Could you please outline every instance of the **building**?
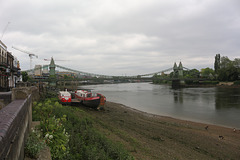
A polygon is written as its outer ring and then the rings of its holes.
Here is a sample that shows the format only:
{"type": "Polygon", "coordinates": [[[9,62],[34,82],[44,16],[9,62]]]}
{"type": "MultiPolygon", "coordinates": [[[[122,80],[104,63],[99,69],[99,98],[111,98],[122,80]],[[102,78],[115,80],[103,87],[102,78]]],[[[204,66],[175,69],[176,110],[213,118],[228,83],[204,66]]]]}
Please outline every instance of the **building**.
{"type": "Polygon", "coordinates": [[[35,65],[34,74],[36,76],[42,76],[42,65],[35,65]]]}
{"type": "Polygon", "coordinates": [[[20,75],[19,61],[18,63],[17,60],[14,60],[15,58],[11,53],[7,51],[7,47],[0,39],[0,91],[8,91],[11,89],[9,88],[15,87],[16,84],[19,79],[20,75]]]}
{"type": "Polygon", "coordinates": [[[16,82],[17,84],[20,80],[20,73],[21,75],[20,71],[21,69],[20,68],[20,64],[17,58],[17,57],[14,56],[13,65],[12,71],[13,75],[14,86],[12,87],[16,87],[16,82]]]}
{"type": "Polygon", "coordinates": [[[48,69],[48,65],[43,65],[43,73],[44,75],[48,75],[49,73],[48,69]]]}
{"type": "Polygon", "coordinates": [[[7,64],[7,48],[5,44],[0,40],[0,91],[6,91],[8,88],[8,77],[7,72],[10,71],[6,69],[8,69],[7,64]]]}
{"type": "Polygon", "coordinates": [[[76,78],[76,76],[77,78],[76,73],[70,72],[58,72],[56,73],[58,77],[58,78],[62,78],[62,79],[67,77],[70,78],[76,78]]]}

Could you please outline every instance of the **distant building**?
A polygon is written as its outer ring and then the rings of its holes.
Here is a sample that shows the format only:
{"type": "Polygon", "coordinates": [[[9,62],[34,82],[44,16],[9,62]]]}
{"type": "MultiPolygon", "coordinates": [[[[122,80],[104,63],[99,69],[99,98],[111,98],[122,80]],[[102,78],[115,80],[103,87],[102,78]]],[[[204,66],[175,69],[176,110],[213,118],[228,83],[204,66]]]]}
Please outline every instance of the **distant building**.
{"type": "Polygon", "coordinates": [[[42,65],[35,65],[34,71],[34,75],[37,76],[42,76],[42,65]]]}
{"type": "Polygon", "coordinates": [[[69,77],[73,78],[77,77],[76,74],[77,73],[69,72],[57,72],[58,78],[65,78],[66,76],[69,77]]]}
{"type": "Polygon", "coordinates": [[[49,74],[48,65],[43,65],[43,74],[49,74]]]}
{"type": "Polygon", "coordinates": [[[0,91],[6,91],[8,88],[8,83],[7,68],[7,48],[5,44],[0,40],[0,91]]]}
{"type": "Polygon", "coordinates": [[[12,87],[16,87],[16,82],[17,84],[20,80],[20,64],[17,58],[18,57],[14,57],[13,66],[13,72],[14,86],[12,87]]]}

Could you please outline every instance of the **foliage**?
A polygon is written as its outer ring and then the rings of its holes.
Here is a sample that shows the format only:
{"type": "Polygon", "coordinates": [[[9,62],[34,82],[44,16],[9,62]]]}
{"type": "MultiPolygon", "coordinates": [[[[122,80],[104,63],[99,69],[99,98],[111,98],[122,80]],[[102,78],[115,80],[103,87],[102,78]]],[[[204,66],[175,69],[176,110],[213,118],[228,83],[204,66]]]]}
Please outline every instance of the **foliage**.
{"type": "Polygon", "coordinates": [[[45,149],[46,144],[45,144],[43,139],[40,139],[40,132],[36,130],[32,130],[32,131],[27,139],[24,149],[25,153],[26,156],[30,158],[38,158],[40,152],[44,147],[45,149]]]}
{"type": "Polygon", "coordinates": [[[240,81],[236,81],[235,80],[234,85],[240,85],[240,81]]]}
{"type": "Polygon", "coordinates": [[[220,68],[220,54],[216,54],[215,58],[214,67],[215,73],[219,73],[218,72],[220,68]]]}
{"type": "Polygon", "coordinates": [[[190,85],[198,85],[199,83],[199,81],[187,80],[185,80],[185,84],[190,85]]]}
{"type": "Polygon", "coordinates": [[[57,102],[54,103],[49,99],[42,103],[34,103],[33,108],[33,119],[36,120],[40,120],[40,124],[39,128],[42,132],[42,137],[50,148],[52,157],[54,159],[63,159],[67,157],[69,152],[68,142],[69,140],[69,136],[67,132],[66,133],[65,128],[63,124],[66,120],[66,115],[64,115],[60,118],[56,118],[52,112],[53,112],[53,107],[63,107],[57,102]]]}
{"type": "Polygon", "coordinates": [[[200,74],[200,72],[196,69],[191,69],[193,70],[185,71],[184,72],[184,78],[199,78],[200,74]]]}
{"type": "Polygon", "coordinates": [[[114,143],[98,131],[93,127],[94,120],[85,112],[79,109],[68,106],[63,106],[57,102],[53,99],[48,99],[41,103],[34,103],[33,112],[33,119],[41,119],[41,128],[43,133],[43,137],[48,145],[51,149],[52,157],[54,159],[92,159],[133,159],[133,157],[125,150],[121,144],[114,143]],[[48,118],[43,119],[47,116],[48,118]]]}
{"type": "Polygon", "coordinates": [[[153,80],[152,80],[154,84],[166,84],[170,81],[167,80],[163,80],[166,78],[168,78],[168,76],[166,75],[160,75],[154,74],[153,76],[153,80]]]}
{"type": "MultiPolygon", "coordinates": [[[[233,61],[228,58],[227,56],[222,56],[221,58],[220,54],[216,54],[215,58],[214,67],[215,71],[209,67],[201,69],[201,77],[203,78],[207,78],[215,81],[210,84],[214,84],[218,83],[218,81],[232,81],[230,82],[239,81],[240,79],[240,60],[239,58],[235,58],[233,61]]],[[[191,84],[189,85],[195,84],[199,84],[199,82],[198,81],[194,81],[194,79],[200,78],[200,72],[196,69],[191,69],[193,70],[183,71],[183,77],[185,80],[186,84],[191,84]]],[[[162,84],[167,82],[164,80],[163,80],[166,76],[154,75],[153,78],[153,83],[156,84],[162,84]]],[[[171,72],[168,76],[170,78],[177,78],[174,76],[174,72],[171,72]]],[[[201,82],[201,84],[209,84],[211,83],[208,81],[206,82],[201,82]]],[[[170,80],[166,83],[170,82],[172,80],[170,80]]],[[[238,84],[238,82],[235,83],[238,84]]]]}
{"type": "Polygon", "coordinates": [[[28,73],[23,71],[24,72],[21,72],[23,82],[27,82],[29,79],[28,73]]]}
{"type": "Polygon", "coordinates": [[[66,75],[65,76],[64,74],[63,79],[69,80],[73,80],[74,78],[74,77],[66,75]]]}
{"type": "Polygon", "coordinates": [[[69,133],[71,135],[69,141],[70,153],[68,158],[71,159],[84,159],[82,160],[89,159],[115,159],[133,159],[133,157],[128,154],[121,144],[115,143],[114,143],[108,139],[93,127],[94,120],[85,112],[77,108],[73,108],[68,106],[66,106],[59,109],[54,110],[54,114],[58,117],[62,115],[62,114],[66,114],[67,118],[67,122],[65,123],[66,129],[69,133]]]}
{"type": "Polygon", "coordinates": [[[206,68],[201,69],[201,76],[204,77],[208,78],[213,78],[214,72],[214,70],[208,67],[206,68]],[[213,77],[211,77],[211,76],[212,76],[213,77]]]}
{"type": "Polygon", "coordinates": [[[236,60],[232,61],[227,57],[221,57],[220,70],[219,68],[218,75],[218,80],[223,81],[235,81],[239,79],[240,71],[240,60],[238,59],[234,59],[236,60]]]}
{"type": "Polygon", "coordinates": [[[215,85],[219,83],[219,81],[203,81],[201,82],[200,83],[200,84],[209,85],[215,85]]]}

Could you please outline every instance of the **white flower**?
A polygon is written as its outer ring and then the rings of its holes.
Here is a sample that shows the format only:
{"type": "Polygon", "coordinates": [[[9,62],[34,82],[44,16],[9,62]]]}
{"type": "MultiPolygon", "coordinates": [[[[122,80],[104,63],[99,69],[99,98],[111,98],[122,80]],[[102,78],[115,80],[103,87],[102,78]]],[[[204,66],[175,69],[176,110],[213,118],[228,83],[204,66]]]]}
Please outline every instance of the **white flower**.
{"type": "Polygon", "coordinates": [[[45,136],[45,138],[48,138],[49,134],[47,133],[45,136]]]}
{"type": "Polygon", "coordinates": [[[52,139],[53,137],[53,135],[49,135],[49,139],[52,139]]]}

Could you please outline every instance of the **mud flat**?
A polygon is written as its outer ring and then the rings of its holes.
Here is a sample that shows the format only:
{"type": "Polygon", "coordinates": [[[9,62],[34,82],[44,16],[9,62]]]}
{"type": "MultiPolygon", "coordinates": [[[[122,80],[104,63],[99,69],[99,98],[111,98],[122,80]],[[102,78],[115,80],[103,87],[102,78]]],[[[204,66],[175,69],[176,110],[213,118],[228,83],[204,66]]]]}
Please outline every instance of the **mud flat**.
{"type": "Polygon", "coordinates": [[[97,129],[113,140],[123,144],[136,159],[148,160],[159,159],[236,159],[240,159],[240,131],[232,128],[228,128],[219,126],[200,123],[176,119],[173,118],[150,114],[136,110],[118,103],[107,102],[104,111],[97,111],[84,107],[79,107],[88,112],[93,118],[95,122],[94,124],[97,129]]]}

